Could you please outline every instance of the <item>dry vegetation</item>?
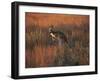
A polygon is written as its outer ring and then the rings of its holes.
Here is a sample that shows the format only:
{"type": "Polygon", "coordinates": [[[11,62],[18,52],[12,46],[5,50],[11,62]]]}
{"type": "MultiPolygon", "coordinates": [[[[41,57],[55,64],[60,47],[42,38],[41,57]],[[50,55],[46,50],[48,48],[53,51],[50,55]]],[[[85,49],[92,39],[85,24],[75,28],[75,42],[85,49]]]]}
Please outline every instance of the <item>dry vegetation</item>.
{"type": "Polygon", "coordinates": [[[29,27],[26,27],[26,33],[25,37],[26,41],[26,52],[25,56],[26,54],[25,60],[26,62],[25,66],[26,68],[41,67],[46,67],[51,66],[49,67],[64,66],[69,66],[84,65],[88,65],[89,63],[89,28],[88,24],[87,24],[80,25],[83,27],[76,27],[72,25],[73,26],[69,25],[71,26],[62,25],[58,27],[54,28],[61,31],[66,35],[66,36],[68,40],[68,44],[64,43],[60,46],[59,47],[57,43],[52,41],[48,31],[48,27],[46,28],[43,27],[39,28],[38,25],[33,25],[29,27]]]}

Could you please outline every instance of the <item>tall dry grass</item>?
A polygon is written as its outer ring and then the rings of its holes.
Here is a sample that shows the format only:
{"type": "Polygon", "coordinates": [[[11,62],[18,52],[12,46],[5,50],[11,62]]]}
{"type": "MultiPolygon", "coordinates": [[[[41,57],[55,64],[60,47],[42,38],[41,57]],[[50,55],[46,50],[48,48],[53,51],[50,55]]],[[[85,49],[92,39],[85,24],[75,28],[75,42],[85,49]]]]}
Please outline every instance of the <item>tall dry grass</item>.
{"type": "Polygon", "coordinates": [[[25,37],[26,41],[26,46],[25,51],[26,49],[25,64],[26,62],[25,66],[26,68],[41,67],[48,67],[65,66],[69,66],[84,65],[88,65],[89,63],[89,31],[88,26],[86,27],[78,28],[74,27],[70,27],[68,28],[64,26],[65,27],[57,27],[56,30],[60,30],[60,31],[64,32],[68,40],[68,43],[66,43],[64,42],[60,47],[57,42],[53,42],[50,36],[48,31],[48,27],[46,28],[37,28],[37,26],[33,25],[35,26],[29,27],[26,28],[26,33],[25,37]]]}

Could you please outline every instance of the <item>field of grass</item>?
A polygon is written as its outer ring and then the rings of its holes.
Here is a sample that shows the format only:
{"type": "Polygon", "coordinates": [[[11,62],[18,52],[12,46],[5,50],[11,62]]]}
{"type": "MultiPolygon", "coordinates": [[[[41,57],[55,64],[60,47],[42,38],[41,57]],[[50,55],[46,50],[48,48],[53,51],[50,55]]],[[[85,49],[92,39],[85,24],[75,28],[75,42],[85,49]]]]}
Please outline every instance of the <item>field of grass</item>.
{"type": "Polygon", "coordinates": [[[27,68],[44,67],[48,67],[65,66],[71,66],[84,65],[88,65],[89,63],[89,27],[86,23],[85,26],[83,23],[82,27],[76,27],[72,25],[70,26],[62,25],[58,27],[54,27],[56,28],[54,29],[64,32],[65,36],[67,37],[68,43],[64,43],[64,44],[60,46],[56,43],[58,42],[53,42],[50,36],[48,29],[48,27],[44,28],[44,27],[39,28],[37,25],[29,26],[31,27],[26,27],[25,44],[26,44],[25,51],[26,54],[25,59],[25,67],[27,68]]]}

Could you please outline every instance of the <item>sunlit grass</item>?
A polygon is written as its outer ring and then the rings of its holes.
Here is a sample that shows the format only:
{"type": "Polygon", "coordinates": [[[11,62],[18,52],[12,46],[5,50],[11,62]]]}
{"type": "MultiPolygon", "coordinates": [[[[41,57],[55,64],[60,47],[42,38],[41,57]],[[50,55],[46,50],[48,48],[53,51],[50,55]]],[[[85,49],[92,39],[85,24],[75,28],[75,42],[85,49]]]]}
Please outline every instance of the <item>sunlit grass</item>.
{"type": "MultiPolygon", "coordinates": [[[[26,41],[26,55],[25,59],[26,63],[25,61],[26,68],[41,67],[46,67],[51,66],[49,67],[63,66],[67,66],[84,65],[88,65],[89,63],[89,31],[85,31],[82,29],[72,29],[74,28],[70,29],[63,29],[66,27],[58,28],[58,30],[60,30],[65,33],[65,34],[68,39],[68,43],[64,43],[60,46],[56,43],[51,40],[48,30],[48,28],[42,29],[33,29],[30,27],[25,30],[27,30],[26,33],[25,37],[26,41]]],[[[36,28],[35,26],[34,28],[36,28]]]]}

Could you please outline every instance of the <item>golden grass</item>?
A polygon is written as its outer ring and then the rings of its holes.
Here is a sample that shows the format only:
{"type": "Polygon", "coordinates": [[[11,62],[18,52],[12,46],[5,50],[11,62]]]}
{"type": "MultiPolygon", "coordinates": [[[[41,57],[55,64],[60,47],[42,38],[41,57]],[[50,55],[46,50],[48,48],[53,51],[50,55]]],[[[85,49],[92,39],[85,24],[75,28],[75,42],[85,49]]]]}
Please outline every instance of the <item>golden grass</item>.
{"type": "Polygon", "coordinates": [[[47,67],[51,66],[49,67],[63,66],[84,65],[88,65],[89,63],[89,32],[87,29],[86,31],[83,29],[72,29],[74,28],[66,29],[68,30],[62,28],[62,30],[59,28],[57,29],[63,31],[68,39],[68,43],[67,44],[65,43],[61,46],[60,46],[57,44],[53,43],[49,35],[48,29],[44,28],[46,29],[34,29],[33,31],[31,27],[28,28],[27,26],[26,37],[26,44],[25,65],[26,68],[41,67],[47,67]]]}

